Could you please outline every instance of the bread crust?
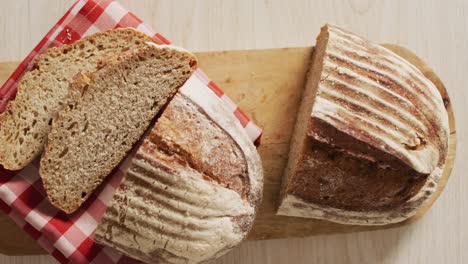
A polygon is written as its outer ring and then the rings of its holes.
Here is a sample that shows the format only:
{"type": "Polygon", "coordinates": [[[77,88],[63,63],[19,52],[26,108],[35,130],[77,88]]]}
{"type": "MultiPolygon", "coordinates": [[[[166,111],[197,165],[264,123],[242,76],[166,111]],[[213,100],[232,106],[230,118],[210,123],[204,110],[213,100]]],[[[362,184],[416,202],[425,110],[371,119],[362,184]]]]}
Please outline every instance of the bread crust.
{"type": "MultiPolygon", "coordinates": [[[[374,44],[338,27],[329,25],[327,29],[329,36],[328,44],[326,48],[322,77],[311,114],[312,119],[319,120],[331,125],[340,131],[354,138],[391,156],[422,174],[429,174],[444,161],[448,146],[448,117],[440,94],[434,84],[422,74],[419,70],[408,62],[384,47],[374,44]]],[[[339,138],[328,138],[326,134],[320,134],[321,130],[313,127],[308,132],[309,136],[338,148],[343,147],[352,155],[356,155],[361,158],[373,159],[386,164],[386,160],[380,160],[377,153],[371,153],[372,157],[366,157],[366,151],[354,149],[352,144],[342,147],[343,142],[338,142],[339,138]]]]}
{"type": "MultiPolygon", "coordinates": [[[[117,191],[96,232],[95,239],[98,243],[113,247],[130,256],[148,263],[203,263],[208,262],[224,254],[243,240],[252,226],[262,195],[263,173],[260,160],[255,148],[232,113],[216,105],[202,107],[185,95],[183,90],[173,98],[138,150],[122,183],[117,191]],[[141,216],[141,211],[131,209],[139,201],[145,201],[148,216],[141,216]],[[171,230],[179,235],[147,229],[149,225],[158,226],[157,230],[171,230]],[[138,245],[126,242],[132,236],[139,241],[138,245]],[[241,188],[232,182],[239,178],[243,179],[241,188]],[[196,186],[196,192],[189,186],[196,186]],[[140,184],[143,178],[146,184],[140,184]],[[168,218],[177,220],[168,222],[168,218]],[[204,219],[204,224],[198,221],[204,219]]],[[[209,93],[202,95],[205,102],[218,100],[209,93]]]]}
{"type": "MultiPolygon", "coordinates": [[[[301,109],[311,114],[307,117],[303,115],[297,121],[287,169],[278,214],[301,217],[317,218],[344,224],[373,225],[383,225],[402,221],[414,215],[429,200],[437,188],[447,156],[449,130],[448,125],[448,116],[440,94],[434,84],[421,73],[416,67],[392,52],[335,26],[325,25],[318,40],[320,56],[314,52],[314,62],[322,65],[318,76],[314,77],[317,84],[311,84],[312,79],[309,75],[306,92],[316,88],[314,100],[302,103],[301,109]],[[362,200],[372,192],[378,193],[380,187],[377,171],[393,170],[387,177],[400,173],[399,178],[406,177],[408,182],[395,189],[395,193],[389,192],[390,197],[380,197],[382,201],[391,201],[392,196],[411,194],[407,199],[397,204],[386,203],[386,206],[361,207],[357,208],[351,204],[355,199],[339,200],[337,204],[330,201],[344,196],[339,181],[333,182],[333,174],[340,175],[348,168],[343,164],[351,159],[361,161],[363,166],[374,166],[365,173],[363,168],[353,169],[353,177],[357,177],[359,171],[363,171],[362,177],[368,182],[374,177],[375,186],[362,187],[363,191],[355,189],[355,197],[362,200]],[[323,162],[313,157],[313,153],[304,149],[311,146],[303,142],[316,142],[312,145],[326,145],[330,155],[328,163],[332,164],[335,157],[332,153],[337,151],[350,158],[341,158],[336,161],[337,170],[318,171],[314,168],[321,167],[323,162]],[[319,191],[321,198],[311,200],[303,195],[313,188],[319,191]],[[306,177],[319,178],[315,187],[299,186],[303,182],[307,182],[306,177]]],[[[384,189],[381,195],[387,195],[384,189]]]]}
{"type": "Polygon", "coordinates": [[[341,224],[358,225],[384,225],[401,222],[415,215],[424,204],[429,201],[432,195],[436,192],[438,183],[442,173],[441,169],[437,168],[425,182],[423,187],[419,190],[417,194],[404,203],[397,207],[390,210],[370,211],[352,211],[311,203],[293,194],[286,194],[282,197],[282,201],[277,213],[279,215],[321,219],[341,224]]]}

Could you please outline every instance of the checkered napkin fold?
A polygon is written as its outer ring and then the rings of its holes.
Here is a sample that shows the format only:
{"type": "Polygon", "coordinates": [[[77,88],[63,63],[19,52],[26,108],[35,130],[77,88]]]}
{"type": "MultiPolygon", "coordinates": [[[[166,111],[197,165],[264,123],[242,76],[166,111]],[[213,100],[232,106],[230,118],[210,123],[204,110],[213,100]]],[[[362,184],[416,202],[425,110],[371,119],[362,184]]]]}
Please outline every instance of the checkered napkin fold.
{"type": "MultiPolygon", "coordinates": [[[[94,232],[112,197],[114,192],[123,178],[125,165],[130,161],[128,157],[106,180],[77,212],[71,215],[67,215],[51,206],[46,197],[38,172],[39,161],[35,161],[19,172],[8,171],[0,167],[0,209],[10,217],[48,252],[61,263],[140,263],[123,255],[112,249],[95,244],[92,239],[94,232]]],[[[52,28],[34,49],[18,67],[6,82],[0,89],[0,113],[4,111],[7,104],[15,95],[17,82],[24,73],[32,67],[35,57],[47,48],[71,43],[83,37],[97,32],[120,27],[132,27],[153,37],[157,44],[169,44],[168,40],[143,23],[140,19],[116,2],[111,0],[78,0],[52,28]]],[[[188,90],[198,89],[215,94],[209,103],[215,103],[227,108],[232,111],[244,128],[251,140],[258,143],[262,131],[247,118],[245,114],[199,69],[181,89],[181,93],[188,90]]]]}

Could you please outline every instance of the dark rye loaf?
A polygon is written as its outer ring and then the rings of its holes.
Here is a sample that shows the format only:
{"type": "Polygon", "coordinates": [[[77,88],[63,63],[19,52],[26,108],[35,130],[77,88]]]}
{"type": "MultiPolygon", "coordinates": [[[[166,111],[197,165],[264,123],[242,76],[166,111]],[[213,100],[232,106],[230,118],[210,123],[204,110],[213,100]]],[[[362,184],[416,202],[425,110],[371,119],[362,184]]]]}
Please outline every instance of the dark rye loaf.
{"type": "Polygon", "coordinates": [[[133,29],[123,28],[97,33],[77,41],[72,44],[48,49],[36,59],[34,70],[26,73],[19,82],[17,95],[14,101],[10,102],[7,109],[0,117],[0,164],[10,170],[20,170],[42,152],[52,121],[63,106],[70,92],[69,82],[78,72],[95,71],[99,61],[109,56],[131,49],[142,47],[145,42],[153,41],[150,37],[133,29]]]}
{"type": "Polygon", "coordinates": [[[72,84],[74,92],[65,106],[54,121],[41,159],[40,172],[47,194],[52,204],[67,213],[72,213],[83,203],[110,172],[114,169],[145,131],[153,118],[191,75],[197,64],[196,58],[189,52],[169,46],[150,43],[144,47],[128,51],[107,60],[99,66],[97,71],[82,76],[72,84]]]}
{"type": "Polygon", "coordinates": [[[109,207],[97,229],[94,239],[98,243],[115,248],[127,255],[148,263],[205,263],[222,255],[242,241],[253,224],[256,209],[262,196],[263,174],[261,163],[255,148],[232,113],[220,107],[202,109],[193,101],[179,92],[169,104],[149,134],[133,159],[122,184],[116,192],[109,207]]]}
{"type": "Polygon", "coordinates": [[[325,25],[318,37],[305,90],[293,136],[283,184],[282,200],[277,214],[304,217],[319,218],[341,223],[369,225],[379,225],[401,221],[413,215],[426,202],[436,189],[446,158],[448,142],[448,117],[440,94],[434,84],[415,67],[394,53],[335,26],[325,25]]]}

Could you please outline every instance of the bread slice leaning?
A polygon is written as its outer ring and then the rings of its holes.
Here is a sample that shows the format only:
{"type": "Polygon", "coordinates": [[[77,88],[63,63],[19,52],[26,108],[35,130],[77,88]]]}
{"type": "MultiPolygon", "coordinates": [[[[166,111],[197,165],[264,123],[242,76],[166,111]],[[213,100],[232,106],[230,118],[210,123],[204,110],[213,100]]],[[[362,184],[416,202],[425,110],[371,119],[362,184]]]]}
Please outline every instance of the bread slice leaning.
{"type": "Polygon", "coordinates": [[[72,213],[83,203],[110,172],[114,169],[144,132],[154,117],[191,75],[197,64],[196,58],[188,52],[168,46],[158,46],[150,43],[145,47],[132,50],[114,57],[103,63],[97,71],[81,77],[72,84],[76,89],[69,101],[53,123],[41,161],[40,172],[47,194],[52,204],[67,213],[72,213]]]}
{"type": "Polygon", "coordinates": [[[40,55],[35,63],[35,69],[25,74],[19,82],[16,99],[10,103],[7,109],[0,117],[0,164],[10,170],[20,170],[41,153],[49,131],[52,120],[63,106],[64,100],[69,96],[69,80],[80,71],[95,71],[98,61],[116,53],[143,46],[145,42],[151,41],[150,37],[133,29],[125,28],[106,31],[89,36],[72,44],[46,50],[44,54],[40,55]]]}

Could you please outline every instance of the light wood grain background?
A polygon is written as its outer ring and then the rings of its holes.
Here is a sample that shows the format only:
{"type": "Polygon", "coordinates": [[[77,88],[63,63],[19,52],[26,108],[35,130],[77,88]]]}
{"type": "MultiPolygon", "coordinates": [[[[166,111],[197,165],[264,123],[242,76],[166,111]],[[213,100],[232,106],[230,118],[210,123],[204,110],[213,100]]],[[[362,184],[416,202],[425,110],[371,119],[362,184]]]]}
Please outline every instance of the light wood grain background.
{"type": "MultiPolygon", "coordinates": [[[[341,0],[327,1],[294,0],[284,1],[263,1],[240,0],[233,1],[205,0],[197,1],[179,0],[175,1],[121,0],[122,3],[176,44],[194,51],[241,49],[255,49],[312,45],[321,25],[325,22],[335,23],[378,42],[395,43],[408,47],[427,61],[436,71],[445,83],[453,101],[459,138],[457,161],[446,190],[425,217],[413,224],[398,229],[341,235],[320,236],[303,239],[293,239],[245,243],[221,259],[218,263],[380,263],[468,263],[468,177],[467,146],[468,134],[468,86],[468,1],[432,1],[422,0],[400,1],[341,0]]],[[[22,59],[72,3],[72,1],[54,0],[0,0],[0,61],[13,61],[22,59]]],[[[49,256],[11,257],[0,255],[0,263],[56,263],[49,256]]]]}

